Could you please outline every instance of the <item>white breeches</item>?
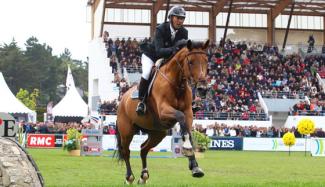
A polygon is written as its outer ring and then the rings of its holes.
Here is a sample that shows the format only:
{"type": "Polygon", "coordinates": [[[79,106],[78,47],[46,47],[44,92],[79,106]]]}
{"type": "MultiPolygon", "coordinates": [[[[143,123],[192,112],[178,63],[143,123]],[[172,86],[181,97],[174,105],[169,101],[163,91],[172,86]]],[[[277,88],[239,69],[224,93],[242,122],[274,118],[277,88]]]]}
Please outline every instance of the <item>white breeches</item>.
{"type": "Polygon", "coordinates": [[[152,68],[154,64],[154,62],[148,57],[144,54],[143,53],[141,57],[142,69],[142,78],[146,79],[147,80],[149,79],[150,73],[152,68]]]}

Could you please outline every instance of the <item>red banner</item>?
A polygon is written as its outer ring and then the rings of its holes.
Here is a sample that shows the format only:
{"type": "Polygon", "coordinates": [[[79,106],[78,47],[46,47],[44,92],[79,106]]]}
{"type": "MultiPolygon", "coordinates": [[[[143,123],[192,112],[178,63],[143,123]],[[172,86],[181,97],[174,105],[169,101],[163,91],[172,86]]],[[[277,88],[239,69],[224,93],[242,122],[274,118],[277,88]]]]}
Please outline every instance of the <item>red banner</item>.
{"type": "Polygon", "coordinates": [[[42,147],[51,148],[55,148],[55,135],[49,134],[28,134],[27,141],[27,147],[42,147]]]}

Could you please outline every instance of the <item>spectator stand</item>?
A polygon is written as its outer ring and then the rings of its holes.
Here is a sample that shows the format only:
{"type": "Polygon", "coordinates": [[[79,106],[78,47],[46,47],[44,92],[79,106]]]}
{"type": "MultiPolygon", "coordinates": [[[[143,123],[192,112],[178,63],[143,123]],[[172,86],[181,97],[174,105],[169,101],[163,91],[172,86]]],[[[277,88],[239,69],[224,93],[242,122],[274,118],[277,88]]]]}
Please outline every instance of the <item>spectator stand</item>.
{"type": "MultiPolygon", "coordinates": [[[[276,46],[264,45],[254,42],[234,42],[228,39],[225,44],[225,49],[223,50],[216,45],[211,45],[208,50],[209,66],[210,71],[208,76],[209,86],[209,90],[207,99],[196,98],[193,106],[198,106],[203,109],[194,115],[199,119],[218,119],[241,120],[260,120],[269,120],[269,116],[273,115],[273,120],[277,126],[283,125],[288,115],[289,110],[288,106],[292,106],[296,103],[306,98],[312,98],[317,96],[321,89],[319,88],[321,83],[316,77],[315,72],[320,71],[324,69],[324,59],[318,54],[314,52],[306,54],[306,58],[295,53],[291,54],[287,53],[280,53],[276,46]],[[244,112],[251,109],[258,108],[257,115],[244,112]],[[254,103],[257,99],[259,103],[254,103]]],[[[122,75],[130,84],[137,82],[140,76],[140,68],[139,59],[140,55],[136,39],[126,39],[112,41],[111,39],[110,43],[119,47],[112,47],[115,52],[122,75]]],[[[309,47],[300,45],[299,48],[304,49],[309,47]]],[[[120,97],[124,93],[120,91],[120,97]]],[[[291,48],[297,47],[297,45],[291,48]]]]}

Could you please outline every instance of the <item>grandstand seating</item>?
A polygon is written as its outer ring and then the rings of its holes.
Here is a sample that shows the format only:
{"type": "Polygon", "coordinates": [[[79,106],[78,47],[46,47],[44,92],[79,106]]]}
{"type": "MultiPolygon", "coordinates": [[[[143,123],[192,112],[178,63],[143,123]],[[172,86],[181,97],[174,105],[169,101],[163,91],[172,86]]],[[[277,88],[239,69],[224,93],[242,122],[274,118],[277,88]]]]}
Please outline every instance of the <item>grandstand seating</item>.
{"type": "MultiPolygon", "coordinates": [[[[317,72],[321,78],[325,78],[325,56],[315,52],[307,54],[298,55],[297,53],[289,54],[280,53],[277,47],[257,45],[249,45],[240,42],[236,43],[228,40],[223,51],[217,45],[211,45],[208,50],[209,66],[209,74],[208,78],[209,88],[207,99],[196,98],[194,102],[201,110],[196,112],[195,115],[198,119],[218,119],[259,120],[268,120],[270,112],[273,114],[285,112],[287,116],[290,110],[294,105],[302,100],[307,100],[317,98],[321,101],[325,100],[323,89],[324,82],[320,81],[317,77],[317,72]],[[266,106],[262,107],[260,99],[257,97],[259,92],[262,96],[266,106]],[[257,111],[250,111],[250,107],[260,109],[257,111]]],[[[138,46],[138,41],[129,39],[127,40],[123,39],[109,40],[107,47],[114,54],[116,54],[122,76],[125,77],[130,85],[138,81],[141,75],[140,50],[138,46]]],[[[323,111],[325,106],[321,103],[320,107],[323,111]]],[[[309,115],[316,114],[311,111],[309,115]]],[[[300,111],[294,115],[302,114],[300,111]]]]}

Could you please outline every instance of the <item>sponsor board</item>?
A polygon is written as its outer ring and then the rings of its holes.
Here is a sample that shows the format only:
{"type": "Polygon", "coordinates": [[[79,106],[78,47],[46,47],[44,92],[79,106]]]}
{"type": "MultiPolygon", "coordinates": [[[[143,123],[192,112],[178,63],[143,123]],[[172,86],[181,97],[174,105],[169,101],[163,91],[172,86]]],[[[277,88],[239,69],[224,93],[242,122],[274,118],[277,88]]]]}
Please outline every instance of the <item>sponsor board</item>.
{"type": "Polygon", "coordinates": [[[211,137],[210,136],[211,140],[209,147],[210,150],[242,150],[243,148],[243,139],[240,137],[211,137]]]}
{"type": "MultiPolygon", "coordinates": [[[[106,150],[116,150],[116,139],[115,135],[103,135],[103,143],[102,141],[103,149],[106,150]]],[[[158,151],[156,152],[162,151],[171,152],[171,146],[172,136],[167,136],[151,151],[158,151]]],[[[147,135],[135,135],[130,145],[130,150],[133,151],[140,151],[141,149],[141,144],[147,139],[147,135]]]]}
{"type": "Polygon", "coordinates": [[[82,156],[86,155],[99,156],[102,154],[102,135],[103,137],[102,131],[103,133],[102,129],[83,129],[82,131],[82,135],[81,150],[81,154],[82,156]]]}
{"type": "Polygon", "coordinates": [[[54,148],[55,146],[55,135],[43,134],[28,134],[27,137],[27,147],[35,147],[42,148],[40,147],[47,148],[54,148]]]}
{"type": "Polygon", "coordinates": [[[325,154],[325,138],[311,138],[311,147],[310,151],[312,156],[323,156],[324,158],[325,154]]]}
{"type": "Polygon", "coordinates": [[[63,144],[63,135],[61,134],[28,134],[27,137],[27,147],[32,148],[61,148],[63,144]]]}
{"type": "MultiPolygon", "coordinates": [[[[282,138],[244,138],[243,141],[243,150],[254,151],[287,151],[289,150],[288,146],[284,145],[282,138]]],[[[291,146],[290,150],[293,151],[305,151],[305,142],[306,140],[303,138],[296,138],[296,142],[295,145],[291,146]]],[[[306,151],[310,151],[310,139],[307,139],[307,143],[306,151]]]]}

